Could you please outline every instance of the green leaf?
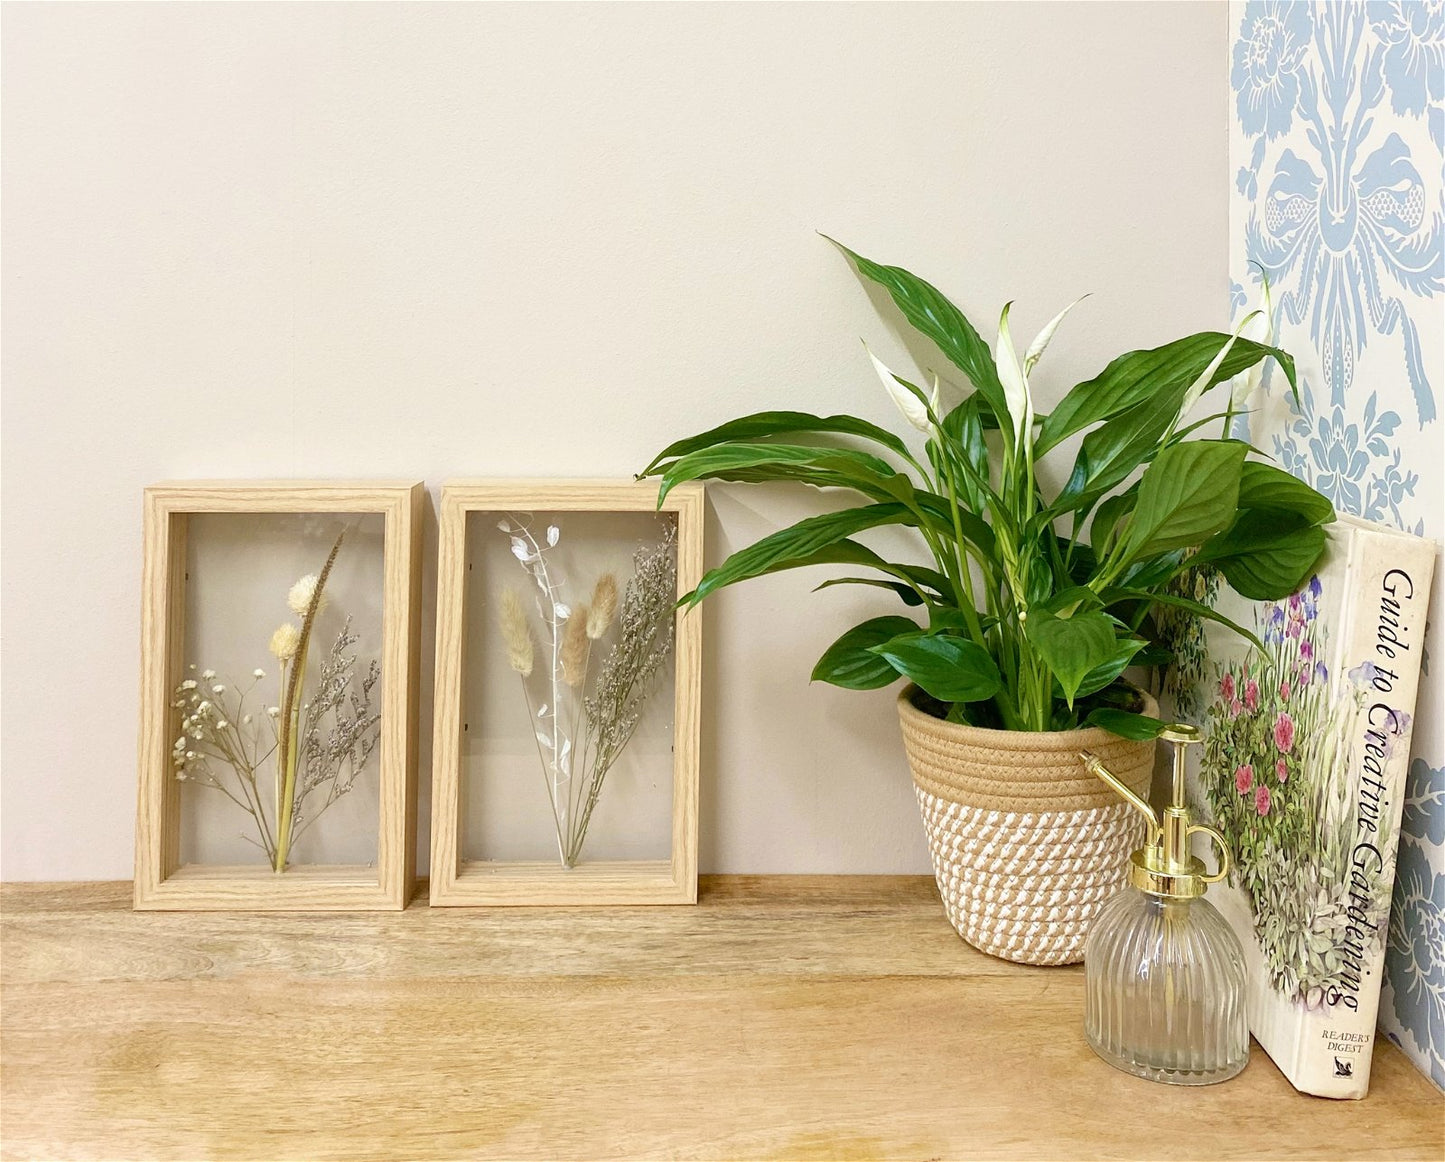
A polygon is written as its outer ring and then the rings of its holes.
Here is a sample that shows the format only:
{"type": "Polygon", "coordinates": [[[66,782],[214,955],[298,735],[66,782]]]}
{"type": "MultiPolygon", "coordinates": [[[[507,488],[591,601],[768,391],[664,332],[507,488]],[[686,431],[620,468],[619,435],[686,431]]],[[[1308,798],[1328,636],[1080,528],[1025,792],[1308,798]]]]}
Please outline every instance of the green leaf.
{"type": "Polygon", "coordinates": [[[1102,596],[1106,606],[1111,606],[1120,601],[1140,601],[1148,603],[1165,605],[1185,610],[1203,619],[1210,620],[1227,627],[1263,651],[1264,646],[1252,632],[1220,613],[1211,606],[1168,592],[1156,592],[1124,587],[1115,587],[1106,590],[1102,596]]]}
{"type": "Polygon", "coordinates": [[[924,604],[924,598],[917,592],[902,582],[885,580],[880,578],[840,577],[829,579],[814,587],[814,592],[840,585],[858,585],[888,589],[894,592],[906,606],[915,607],[924,604]]]}
{"type": "Polygon", "coordinates": [[[953,408],[942,422],[943,436],[952,442],[952,460],[962,468],[960,484],[969,508],[975,512],[982,511],[986,498],[993,497],[990,483],[988,451],[984,433],[981,397],[975,393],[953,408]]]}
{"type": "Polygon", "coordinates": [[[1199,441],[1174,445],[1162,450],[1142,476],[1137,502],[1126,533],[1130,560],[1199,544],[1229,524],[1236,510],[1241,473],[1247,448],[1237,441],[1199,441]]]}
{"type": "Polygon", "coordinates": [[[1137,502],[1138,494],[1138,482],[1128,489],[1102,500],[1095,512],[1090,528],[1090,544],[1096,555],[1101,556],[1106,553],[1109,538],[1121,518],[1132,512],[1137,502]]]}
{"type": "Polygon", "coordinates": [[[692,606],[722,587],[781,570],[837,561],[836,553],[828,552],[839,542],[863,530],[889,524],[915,524],[917,519],[903,504],[882,502],[804,519],[732,554],[723,564],[707,572],[694,590],[680,600],[679,605],[692,606]]]}
{"type": "Polygon", "coordinates": [[[1168,724],[1156,718],[1140,714],[1132,713],[1109,707],[1099,707],[1090,712],[1085,721],[1085,725],[1100,727],[1124,738],[1139,741],[1155,740],[1168,724]]]}
{"type": "Polygon", "coordinates": [[[761,479],[800,479],[807,483],[809,475],[820,474],[829,483],[840,483],[871,495],[882,493],[891,498],[890,479],[898,476],[893,467],[879,457],[858,450],[781,444],[725,443],[700,449],[671,462],[662,469],[658,503],[680,482],[706,478],[728,478],[743,470],[751,482],[761,479]]]}
{"type": "Polygon", "coordinates": [[[912,326],[935,343],[947,358],[966,374],[1001,423],[1007,419],[1008,409],[991,350],[966,317],[933,286],[902,268],[874,263],[832,239],[827,238],[852,260],[858,272],[884,288],[912,326]]]}
{"type": "MultiPolygon", "coordinates": [[[[1119,415],[1144,402],[1169,411],[1164,429],[1172,422],[1187,389],[1199,378],[1222,348],[1231,341],[1230,334],[1207,332],[1188,336],[1154,349],[1128,352],[1116,358],[1096,378],[1077,385],[1066,394],[1042,425],[1034,451],[1038,457],[1076,432],[1119,415]]],[[[1281,349],[1239,338],[1210,380],[1210,387],[1226,381],[1267,357],[1273,357],[1283,369],[1293,389],[1296,382],[1294,359],[1281,349]]]]}
{"type": "Polygon", "coordinates": [[[1089,671],[1079,683],[1075,698],[1084,698],[1103,690],[1117,680],[1126,668],[1136,660],[1137,655],[1147,647],[1147,643],[1137,638],[1120,638],[1116,640],[1114,654],[1089,671]]]}
{"type": "Polygon", "coordinates": [[[1046,611],[1060,617],[1071,617],[1080,607],[1085,607],[1089,610],[1097,609],[1101,604],[1098,595],[1086,586],[1069,586],[1042,600],[1041,607],[1046,611]]]}
{"type": "Polygon", "coordinates": [[[901,635],[918,632],[918,626],[908,618],[899,616],[883,616],[864,621],[840,636],[822,655],[812,671],[811,680],[822,681],[848,689],[865,690],[881,688],[897,680],[898,672],[889,662],[870,649],[901,635]]]}
{"type": "Polygon", "coordinates": [[[1084,437],[1068,480],[1050,508],[1056,514],[1061,514],[1092,503],[1125,480],[1135,469],[1158,455],[1185,388],[1178,384],[1169,400],[1158,402],[1147,401],[1113,417],[1084,437]]]}
{"type": "Polygon", "coordinates": [[[1207,541],[1193,560],[1215,564],[1232,588],[1245,597],[1256,600],[1279,600],[1298,590],[1313,572],[1325,547],[1327,533],[1320,525],[1304,525],[1298,516],[1292,522],[1274,510],[1250,509],[1240,513],[1230,528],[1207,541]]]}
{"type": "Polygon", "coordinates": [[[944,702],[973,702],[990,698],[1002,688],[1002,678],[993,659],[986,649],[969,639],[940,635],[905,634],[871,648],[872,652],[887,660],[895,669],[932,696],[944,702]]]}
{"type": "Polygon", "coordinates": [[[894,434],[869,422],[847,415],[837,415],[825,417],[794,411],[765,411],[739,418],[699,434],[673,443],[656,456],[639,477],[655,475],[659,465],[665,461],[685,456],[712,445],[799,433],[834,434],[857,436],[880,444],[901,455],[906,455],[906,444],[894,434]]]}
{"type": "Polygon", "coordinates": [[[1084,679],[1096,667],[1106,664],[1115,654],[1115,629],[1111,620],[1101,612],[1080,612],[1069,618],[1060,618],[1041,606],[1029,608],[1025,626],[1025,636],[1057,680],[1070,707],[1084,679]]]}
{"type": "Polygon", "coordinates": [[[1238,503],[1241,509],[1273,509],[1296,513],[1312,524],[1329,523],[1335,519],[1335,509],[1328,499],[1293,475],[1275,466],[1249,460],[1244,466],[1241,477],[1238,503]]]}
{"type": "MultiPolygon", "coordinates": [[[[916,590],[922,589],[926,597],[944,601],[951,592],[951,583],[942,573],[924,566],[891,562],[886,560],[873,550],[856,541],[844,539],[819,549],[806,560],[785,566],[787,568],[829,564],[841,564],[875,569],[899,581],[909,596],[904,598],[908,604],[918,604],[922,600],[916,590]]],[[[841,581],[854,579],[833,579],[815,587],[820,589],[841,581]]],[[[891,587],[894,582],[878,582],[891,587]]],[[[855,580],[862,584],[868,580],[860,578],[855,580]]]]}

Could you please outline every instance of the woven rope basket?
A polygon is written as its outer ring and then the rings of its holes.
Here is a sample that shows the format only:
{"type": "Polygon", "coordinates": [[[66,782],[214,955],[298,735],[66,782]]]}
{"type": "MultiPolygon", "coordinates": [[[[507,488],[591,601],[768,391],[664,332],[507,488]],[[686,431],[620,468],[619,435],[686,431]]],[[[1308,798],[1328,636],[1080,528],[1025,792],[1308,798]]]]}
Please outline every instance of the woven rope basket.
{"type": "MultiPolygon", "coordinates": [[[[1137,813],[1082,767],[1077,752],[1089,749],[1133,789],[1147,798],[1153,769],[1154,743],[1129,741],[1097,728],[1063,732],[1005,732],[945,722],[914,706],[915,687],[908,687],[898,701],[903,734],[940,894],[949,920],[964,939],[984,952],[1008,960],[1043,966],[1081,962],[1087,928],[1107,900],[1124,884],[1129,855],[1143,840],[1137,813]]],[[[1146,695],[1145,713],[1157,715],[1157,705],[1146,695]]]]}

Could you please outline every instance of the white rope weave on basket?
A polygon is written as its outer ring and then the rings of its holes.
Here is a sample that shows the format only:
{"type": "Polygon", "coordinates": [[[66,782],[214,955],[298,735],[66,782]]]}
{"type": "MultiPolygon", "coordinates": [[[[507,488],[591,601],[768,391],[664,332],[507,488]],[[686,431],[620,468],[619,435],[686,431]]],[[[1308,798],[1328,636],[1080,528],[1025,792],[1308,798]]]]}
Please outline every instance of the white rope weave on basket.
{"type": "Polygon", "coordinates": [[[939,798],[915,785],[940,895],[950,922],[964,939],[986,953],[1024,963],[1046,965],[1076,963],[1082,959],[1087,928],[1103,904],[1124,885],[1129,855],[1140,844],[1142,827],[1137,814],[1125,803],[1072,811],[1048,812],[1011,812],[977,808],[939,798]]]}

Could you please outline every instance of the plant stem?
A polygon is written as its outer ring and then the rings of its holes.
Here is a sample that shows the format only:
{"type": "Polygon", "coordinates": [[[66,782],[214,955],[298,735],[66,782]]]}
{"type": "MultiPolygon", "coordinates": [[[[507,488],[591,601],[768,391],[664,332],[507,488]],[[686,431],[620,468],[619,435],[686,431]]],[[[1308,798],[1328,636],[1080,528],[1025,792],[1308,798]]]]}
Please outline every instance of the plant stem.
{"type": "Polygon", "coordinates": [[[290,851],[294,811],[294,800],[298,749],[295,735],[299,724],[300,705],[309,641],[325,587],[345,535],[344,529],[336,538],[315,585],[303,622],[296,657],[288,677],[287,695],[282,708],[283,736],[279,750],[285,772],[282,787],[282,798],[278,808],[277,840],[273,870],[279,873],[285,870],[290,851]]]}

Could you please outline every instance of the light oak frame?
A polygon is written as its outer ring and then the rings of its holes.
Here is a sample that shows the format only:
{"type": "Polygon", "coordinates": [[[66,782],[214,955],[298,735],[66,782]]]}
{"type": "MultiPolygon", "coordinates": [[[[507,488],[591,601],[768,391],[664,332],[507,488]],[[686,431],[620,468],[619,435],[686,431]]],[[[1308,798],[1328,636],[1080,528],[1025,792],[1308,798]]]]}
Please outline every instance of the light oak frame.
{"type": "MultiPolygon", "coordinates": [[[[461,856],[462,740],[467,628],[467,516],[473,512],[658,512],[656,484],[607,480],[529,480],[451,481],[443,487],[439,513],[439,551],[433,741],[430,901],[433,906],[690,904],[697,901],[698,792],[701,667],[701,618],[698,611],[677,611],[674,651],[675,687],[671,852],[669,860],[600,862],[564,869],[556,862],[469,861],[461,856]]],[[[703,485],[686,483],[671,490],[659,510],[677,514],[678,596],[693,589],[701,577],[703,560],[703,485]]]]}
{"type": "Polygon", "coordinates": [[[145,489],[141,637],[139,777],[133,907],[140,910],[333,911],[405,909],[415,891],[415,865],[422,521],[426,492],[422,482],[200,481],[160,484],[145,489]],[[173,773],[169,749],[179,725],[172,695],[184,672],[187,516],[204,513],[316,513],[379,513],[384,517],[378,853],[374,866],[302,866],[277,874],[267,866],[180,865],[180,786],[173,773]]]}

